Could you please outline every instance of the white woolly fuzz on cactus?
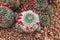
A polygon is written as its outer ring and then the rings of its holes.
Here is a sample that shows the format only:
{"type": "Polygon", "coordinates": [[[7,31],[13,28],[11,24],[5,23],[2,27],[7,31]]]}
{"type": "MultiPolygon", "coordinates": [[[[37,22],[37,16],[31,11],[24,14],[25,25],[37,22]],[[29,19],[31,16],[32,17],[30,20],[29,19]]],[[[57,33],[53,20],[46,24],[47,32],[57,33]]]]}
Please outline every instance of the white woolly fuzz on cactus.
{"type": "Polygon", "coordinates": [[[39,17],[37,13],[36,12],[32,10],[28,10],[28,11],[21,12],[16,18],[17,22],[16,24],[16,28],[21,32],[21,31],[26,32],[32,32],[37,31],[37,29],[41,30],[38,28],[41,28],[40,25],[39,17]]]}

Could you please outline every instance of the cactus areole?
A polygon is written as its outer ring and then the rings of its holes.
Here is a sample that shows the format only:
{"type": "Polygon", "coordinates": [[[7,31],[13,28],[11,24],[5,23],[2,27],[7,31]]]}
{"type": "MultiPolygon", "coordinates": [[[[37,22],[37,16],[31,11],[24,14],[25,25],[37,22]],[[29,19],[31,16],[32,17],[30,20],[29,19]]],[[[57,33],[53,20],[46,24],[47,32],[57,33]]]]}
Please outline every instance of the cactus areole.
{"type": "Polygon", "coordinates": [[[22,32],[29,32],[27,33],[35,31],[39,31],[41,27],[40,28],[40,23],[38,14],[31,10],[27,10],[29,11],[25,11],[19,14],[16,18],[16,20],[19,22],[16,23],[16,27],[20,32],[24,31],[22,32]]]}

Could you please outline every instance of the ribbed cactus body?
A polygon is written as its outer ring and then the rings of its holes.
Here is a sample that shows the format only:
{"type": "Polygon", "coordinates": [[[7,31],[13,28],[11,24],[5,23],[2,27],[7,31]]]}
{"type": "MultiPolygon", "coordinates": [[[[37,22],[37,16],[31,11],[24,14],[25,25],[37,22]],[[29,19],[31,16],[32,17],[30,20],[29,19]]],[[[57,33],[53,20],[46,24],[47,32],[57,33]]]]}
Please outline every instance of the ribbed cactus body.
{"type": "Polygon", "coordinates": [[[2,2],[7,3],[8,7],[9,6],[14,10],[18,8],[19,8],[21,1],[22,0],[2,0],[2,2]]]}
{"type": "Polygon", "coordinates": [[[0,6],[0,26],[2,27],[6,27],[4,28],[8,27],[12,27],[11,26],[14,22],[15,15],[11,10],[6,7],[4,7],[0,6]]]}
{"type": "Polygon", "coordinates": [[[30,10],[23,12],[18,15],[16,19],[18,22],[16,23],[16,27],[20,32],[24,32],[31,33],[29,32],[39,31],[41,28],[39,18],[38,14],[31,10],[30,10]]]}

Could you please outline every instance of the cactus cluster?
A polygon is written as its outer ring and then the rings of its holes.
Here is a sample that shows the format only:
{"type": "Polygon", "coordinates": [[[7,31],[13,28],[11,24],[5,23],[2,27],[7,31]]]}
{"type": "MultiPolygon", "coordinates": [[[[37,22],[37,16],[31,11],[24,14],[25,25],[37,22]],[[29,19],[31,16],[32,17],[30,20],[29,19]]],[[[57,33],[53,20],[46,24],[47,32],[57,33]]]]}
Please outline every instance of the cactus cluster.
{"type": "Polygon", "coordinates": [[[14,22],[15,21],[15,17],[16,17],[16,21],[18,22],[16,23],[16,27],[20,32],[26,32],[26,33],[34,32],[34,31],[40,31],[41,28],[41,24],[42,26],[47,25],[50,22],[49,16],[47,16],[47,15],[51,15],[52,13],[50,4],[49,6],[47,0],[34,0],[31,3],[33,5],[34,8],[34,10],[29,10],[27,8],[24,8],[25,11],[20,13],[19,15],[17,16],[17,13],[14,13],[12,10],[9,9],[10,7],[11,9],[15,10],[19,8],[21,2],[21,0],[2,0],[2,3],[0,7],[0,25],[1,27],[4,27],[4,28],[11,27],[11,26],[14,22]],[[45,12],[47,15],[43,15],[39,17],[38,12],[36,12],[36,10],[38,11],[42,11],[45,12]],[[35,10],[35,9],[37,9],[35,10]],[[17,17],[16,16],[17,16],[17,17]]]}
{"type": "Polygon", "coordinates": [[[11,11],[13,10],[11,10],[6,7],[0,6],[0,26],[5,28],[10,27],[11,27],[11,26],[14,22],[15,14],[11,11]]]}
{"type": "Polygon", "coordinates": [[[2,0],[2,2],[7,4],[8,6],[14,10],[18,8],[19,8],[21,1],[22,0],[2,0]]]}
{"type": "Polygon", "coordinates": [[[41,28],[39,18],[38,14],[36,13],[32,10],[27,10],[29,11],[25,11],[19,14],[16,18],[16,19],[18,22],[16,23],[16,27],[20,32],[24,32],[31,33],[29,32],[39,31],[41,28]]]}

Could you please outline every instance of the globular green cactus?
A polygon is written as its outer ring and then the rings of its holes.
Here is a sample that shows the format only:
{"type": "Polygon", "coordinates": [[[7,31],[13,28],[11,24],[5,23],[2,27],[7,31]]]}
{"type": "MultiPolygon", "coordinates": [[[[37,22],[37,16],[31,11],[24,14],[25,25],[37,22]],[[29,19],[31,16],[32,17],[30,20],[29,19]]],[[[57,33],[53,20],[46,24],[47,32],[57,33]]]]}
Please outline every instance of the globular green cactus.
{"type": "Polygon", "coordinates": [[[10,27],[12,27],[10,26],[14,23],[14,19],[16,15],[16,12],[15,14],[11,11],[13,10],[11,10],[6,7],[0,6],[0,26],[5,28],[10,27]]]}
{"type": "Polygon", "coordinates": [[[8,3],[6,4],[14,10],[18,8],[19,8],[21,1],[22,0],[2,0],[3,3],[8,3]]]}
{"type": "Polygon", "coordinates": [[[27,10],[29,11],[25,11],[21,13],[16,17],[17,23],[16,22],[16,27],[20,32],[24,32],[28,33],[36,31],[39,31],[41,28],[39,18],[38,14],[33,10],[27,10]]]}
{"type": "Polygon", "coordinates": [[[51,5],[48,4],[47,0],[35,0],[31,2],[31,3],[36,10],[38,11],[42,11],[46,13],[48,15],[52,15],[51,5]]]}
{"type": "Polygon", "coordinates": [[[43,16],[40,16],[40,21],[42,25],[43,26],[47,25],[50,21],[49,17],[45,15],[41,15],[43,16]]]}
{"type": "Polygon", "coordinates": [[[35,2],[36,3],[32,6],[37,10],[45,10],[45,9],[48,5],[47,0],[34,0],[35,2]]]}

